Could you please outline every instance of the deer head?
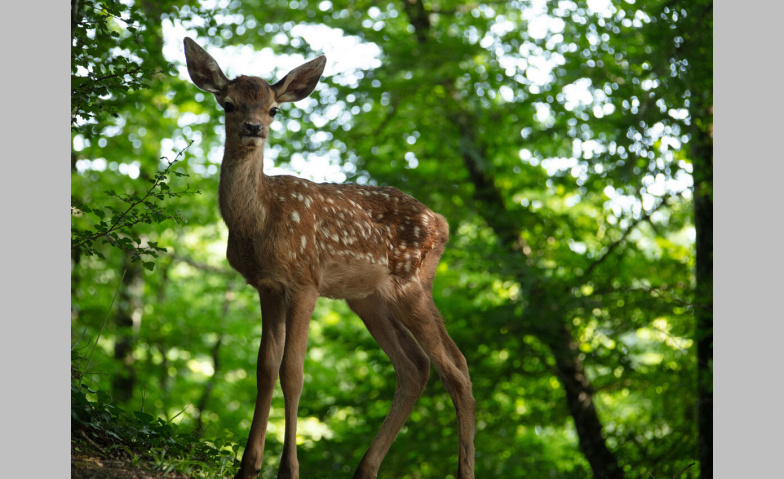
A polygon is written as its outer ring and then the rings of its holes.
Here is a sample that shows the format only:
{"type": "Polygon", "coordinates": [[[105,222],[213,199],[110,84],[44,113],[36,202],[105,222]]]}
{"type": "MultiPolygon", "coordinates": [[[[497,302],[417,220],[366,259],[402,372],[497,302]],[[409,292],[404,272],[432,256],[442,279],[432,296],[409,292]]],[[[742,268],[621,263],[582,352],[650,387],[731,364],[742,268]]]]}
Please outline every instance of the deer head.
{"type": "Polygon", "coordinates": [[[326,64],[326,59],[323,55],[294,69],[279,81],[272,85],[260,77],[242,75],[232,80],[228,79],[214,58],[190,38],[185,38],[184,42],[186,61],[189,74],[195,85],[202,90],[213,94],[225,113],[226,148],[251,148],[262,147],[269,133],[269,127],[281,103],[299,101],[311,94],[318,82],[326,64]]]}

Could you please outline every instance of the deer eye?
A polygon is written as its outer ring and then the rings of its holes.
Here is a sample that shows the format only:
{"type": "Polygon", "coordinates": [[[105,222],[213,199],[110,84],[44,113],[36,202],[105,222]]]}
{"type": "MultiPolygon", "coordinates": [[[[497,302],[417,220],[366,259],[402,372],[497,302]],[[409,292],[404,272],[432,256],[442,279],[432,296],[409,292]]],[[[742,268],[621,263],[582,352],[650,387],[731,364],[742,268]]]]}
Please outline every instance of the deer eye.
{"type": "Polygon", "coordinates": [[[223,105],[224,109],[226,113],[229,113],[234,111],[234,104],[228,101],[226,101],[223,105]]]}
{"type": "Polygon", "coordinates": [[[270,116],[273,117],[279,112],[279,109],[275,107],[270,110],[270,116]]]}

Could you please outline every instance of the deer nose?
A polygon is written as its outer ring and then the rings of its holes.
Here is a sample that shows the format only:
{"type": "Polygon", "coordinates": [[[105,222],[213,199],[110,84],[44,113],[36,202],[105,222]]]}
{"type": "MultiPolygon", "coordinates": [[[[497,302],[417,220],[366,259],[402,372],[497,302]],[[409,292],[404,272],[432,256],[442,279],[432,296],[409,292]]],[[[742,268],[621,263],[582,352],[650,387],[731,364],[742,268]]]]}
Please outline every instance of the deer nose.
{"type": "Polygon", "coordinates": [[[243,133],[249,135],[258,135],[262,129],[262,125],[257,123],[246,122],[242,124],[243,133]]]}

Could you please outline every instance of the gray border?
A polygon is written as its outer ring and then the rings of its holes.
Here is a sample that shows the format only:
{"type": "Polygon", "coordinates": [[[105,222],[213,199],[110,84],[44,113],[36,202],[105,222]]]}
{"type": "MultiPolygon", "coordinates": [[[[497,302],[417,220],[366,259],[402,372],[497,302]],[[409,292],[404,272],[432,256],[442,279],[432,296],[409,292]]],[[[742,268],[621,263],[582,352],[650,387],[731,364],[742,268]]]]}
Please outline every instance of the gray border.
{"type": "Polygon", "coordinates": [[[2,348],[3,380],[3,435],[7,440],[3,452],[2,475],[6,477],[64,477],[70,465],[70,374],[69,265],[70,259],[68,235],[69,227],[70,163],[63,157],[70,148],[69,110],[69,69],[70,5],[60,1],[38,6],[23,2],[7,2],[3,7],[4,26],[0,31],[3,53],[2,89],[4,102],[2,200],[4,221],[2,249],[5,259],[3,266],[2,348]]]}
{"type": "Polygon", "coordinates": [[[715,121],[714,214],[714,307],[716,328],[714,334],[715,365],[714,382],[714,466],[716,478],[774,477],[781,474],[782,417],[778,375],[783,328],[782,307],[776,303],[783,296],[781,233],[782,215],[780,211],[784,153],[779,143],[784,136],[780,115],[784,107],[781,91],[781,14],[784,9],[780,2],[738,2],[723,1],[716,10],[714,36],[715,121]]]}

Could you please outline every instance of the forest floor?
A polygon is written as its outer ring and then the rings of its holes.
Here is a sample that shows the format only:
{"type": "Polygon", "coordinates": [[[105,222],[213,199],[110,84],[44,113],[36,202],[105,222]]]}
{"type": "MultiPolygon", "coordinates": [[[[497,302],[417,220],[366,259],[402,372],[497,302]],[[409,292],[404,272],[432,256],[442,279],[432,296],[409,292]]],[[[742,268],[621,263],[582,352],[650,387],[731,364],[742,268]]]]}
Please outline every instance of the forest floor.
{"type": "Polygon", "coordinates": [[[147,479],[163,477],[172,478],[187,478],[191,477],[175,472],[166,473],[147,470],[143,465],[137,464],[132,464],[132,461],[127,459],[109,460],[98,457],[80,456],[72,456],[71,461],[71,478],[76,479],[147,479]]]}
{"type": "Polygon", "coordinates": [[[170,422],[140,411],[129,412],[120,407],[105,392],[92,390],[82,383],[78,368],[72,367],[71,402],[71,477],[77,479],[137,479],[160,478],[185,479],[193,477],[206,479],[231,477],[239,466],[237,458],[238,445],[218,439],[206,440],[191,431],[183,431],[170,422]]]}
{"type": "Polygon", "coordinates": [[[84,429],[72,427],[71,448],[71,479],[148,479],[164,477],[174,479],[187,479],[191,477],[174,471],[166,473],[160,470],[156,470],[154,463],[132,458],[122,447],[104,447],[99,443],[106,443],[117,442],[106,434],[103,438],[101,433],[88,435],[84,429]]]}

